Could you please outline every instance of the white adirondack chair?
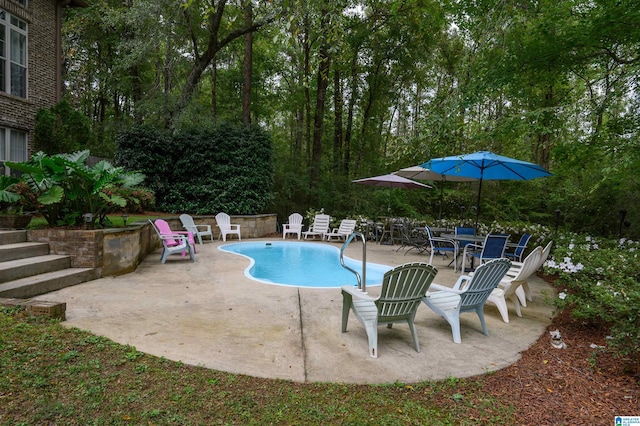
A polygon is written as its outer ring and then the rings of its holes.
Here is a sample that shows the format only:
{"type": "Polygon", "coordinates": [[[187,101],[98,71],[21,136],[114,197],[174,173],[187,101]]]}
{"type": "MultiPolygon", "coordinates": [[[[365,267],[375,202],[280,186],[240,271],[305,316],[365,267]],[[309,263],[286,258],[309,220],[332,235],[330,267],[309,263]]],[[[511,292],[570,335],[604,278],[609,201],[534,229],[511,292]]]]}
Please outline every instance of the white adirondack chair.
{"type": "Polygon", "coordinates": [[[498,285],[511,265],[510,261],[505,258],[501,258],[488,261],[477,268],[473,276],[461,275],[453,288],[440,285],[433,283],[430,288],[436,291],[429,291],[422,300],[425,304],[449,323],[452,329],[453,341],[461,344],[460,325],[460,313],[474,311],[479,317],[484,335],[488,336],[488,332],[484,317],[484,305],[490,294],[498,285]]]}
{"type": "MultiPolygon", "coordinates": [[[[547,245],[542,249],[541,254],[538,261],[538,265],[534,268],[534,273],[538,271],[544,264],[548,258],[550,254],[551,249],[553,242],[549,241],[547,245]]],[[[529,284],[528,279],[523,282],[522,287],[526,297],[523,303],[523,298],[521,298],[521,302],[522,306],[526,307],[526,301],[532,301],[532,292],[529,284]]],[[[507,274],[514,276],[518,273],[518,271],[522,266],[522,262],[512,262],[513,266],[507,274]]]]}
{"type": "Polygon", "coordinates": [[[221,212],[216,215],[216,219],[217,225],[220,230],[220,235],[225,243],[227,235],[237,235],[239,240],[241,240],[240,224],[230,224],[230,217],[228,214],[221,212]]]}
{"type": "Polygon", "coordinates": [[[420,352],[419,342],[414,324],[414,319],[421,300],[423,298],[437,273],[434,267],[425,263],[408,263],[397,267],[385,273],[383,280],[381,292],[378,298],[372,297],[353,286],[342,287],[343,302],[342,317],[342,333],[346,332],[349,314],[351,309],[359,321],[364,327],[368,338],[369,348],[369,354],[373,359],[378,357],[377,343],[378,337],[377,326],[385,323],[390,329],[393,323],[403,322],[409,325],[416,351],[420,352]]]}
{"type": "Polygon", "coordinates": [[[202,238],[204,236],[209,236],[213,243],[213,236],[211,226],[206,224],[196,225],[193,219],[193,217],[187,214],[180,214],[179,218],[185,230],[192,232],[195,237],[197,237],[199,244],[203,245],[202,238]]]}
{"type": "Polygon", "coordinates": [[[294,213],[289,215],[288,222],[289,223],[283,224],[283,239],[285,239],[287,234],[296,234],[300,241],[301,237],[303,217],[298,213],[294,213]]]}
{"type": "Polygon", "coordinates": [[[509,318],[507,300],[511,300],[514,305],[517,316],[522,318],[521,305],[526,307],[525,293],[522,286],[529,276],[535,272],[542,251],[542,247],[536,247],[524,260],[522,266],[515,276],[506,275],[500,282],[498,287],[493,290],[489,296],[486,303],[495,305],[500,313],[504,322],[509,324],[509,318]]]}
{"type": "Polygon", "coordinates": [[[330,222],[330,216],[325,214],[317,214],[314,218],[314,223],[310,226],[308,231],[302,232],[304,239],[308,239],[308,237],[314,237],[318,236],[322,240],[325,234],[329,232],[330,222]]]}
{"type": "Polygon", "coordinates": [[[355,230],[357,220],[343,219],[340,224],[339,228],[335,228],[330,232],[324,235],[327,241],[331,241],[334,237],[338,239],[338,241],[342,240],[345,241],[355,230]]]}

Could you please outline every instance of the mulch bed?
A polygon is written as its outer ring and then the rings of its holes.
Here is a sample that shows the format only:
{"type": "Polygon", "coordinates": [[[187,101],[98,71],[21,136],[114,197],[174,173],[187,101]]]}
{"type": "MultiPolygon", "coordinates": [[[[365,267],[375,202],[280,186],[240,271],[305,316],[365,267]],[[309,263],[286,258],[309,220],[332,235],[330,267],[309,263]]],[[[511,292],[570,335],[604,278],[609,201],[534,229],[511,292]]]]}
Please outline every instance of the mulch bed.
{"type": "Polygon", "coordinates": [[[516,409],[514,424],[531,425],[614,425],[615,416],[640,416],[640,373],[638,366],[616,357],[612,351],[607,351],[607,330],[576,321],[566,312],[555,317],[547,331],[560,330],[567,349],[557,349],[552,346],[549,333],[545,333],[526,351],[522,353],[522,358],[511,366],[483,378],[483,389],[504,403],[513,405],[516,409]]]}

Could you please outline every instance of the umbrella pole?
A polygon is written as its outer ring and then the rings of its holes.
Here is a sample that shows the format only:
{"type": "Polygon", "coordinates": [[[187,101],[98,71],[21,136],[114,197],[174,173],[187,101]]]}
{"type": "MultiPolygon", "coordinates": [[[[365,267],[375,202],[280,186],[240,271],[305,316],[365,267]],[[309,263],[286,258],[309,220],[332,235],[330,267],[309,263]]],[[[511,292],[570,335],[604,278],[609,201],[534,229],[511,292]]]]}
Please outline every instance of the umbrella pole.
{"type": "Polygon", "coordinates": [[[480,182],[479,186],[477,202],[476,209],[476,217],[474,229],[475,227],[476,231],[477,233],[477,226],[479,218],[480,209],[480,205],[481,195],[482,185],[483,179],[481,178],[479,182],[480,182]]]}
{"type": "Polygon", "coordinates": [[[442,218],[443,199],[444,180],[445,179],[441,180],[441,190],[440,197],[439,216],[439,220],[443,219],[442,218]]]}

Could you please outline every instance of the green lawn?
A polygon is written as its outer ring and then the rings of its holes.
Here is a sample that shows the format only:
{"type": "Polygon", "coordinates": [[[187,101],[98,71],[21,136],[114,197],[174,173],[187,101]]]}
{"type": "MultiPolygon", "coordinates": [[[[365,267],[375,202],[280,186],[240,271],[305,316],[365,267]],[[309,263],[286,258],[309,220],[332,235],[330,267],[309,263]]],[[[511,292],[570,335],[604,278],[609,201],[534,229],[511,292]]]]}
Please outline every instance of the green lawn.
{"type": "Polygon", "coordinates": [[[141,353],[131,346],[124,346],[77,329],[67,329],[54,320],[31,316],[4,307],[0,313],[0,363],[2,370],[0,377],[0,425],[62,424],[69,425],[163,425],[167,424],[188,425],[238,424],[245,425],[339,425],[421,425],[510,424],[513,410],[482,391],[482,380],[453,379],[409,385],[396,383],[386,385],[306,384],[237,375],[179,363],[141,353]]]}

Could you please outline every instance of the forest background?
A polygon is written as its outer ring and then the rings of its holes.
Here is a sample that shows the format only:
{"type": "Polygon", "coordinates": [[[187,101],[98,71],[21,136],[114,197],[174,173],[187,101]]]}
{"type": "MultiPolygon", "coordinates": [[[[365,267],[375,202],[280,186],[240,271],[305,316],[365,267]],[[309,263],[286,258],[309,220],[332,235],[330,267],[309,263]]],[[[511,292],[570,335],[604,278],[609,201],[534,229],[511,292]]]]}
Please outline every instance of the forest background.
{"type": "MultiPolygon", "coordinates": [[[[89,147],[94,155],[117,158],[118,136],[141,123],[172,134],[230,123],[263,128],[273,142],[272,196],[266,211],[285,219],[289,213],[323,209],[333,216],[382,216],[437,217],[440,199],[439,181],[432,190],[392,191],[391,212],[387,211],[389,193],[351,183],[353,179],[388,173],[438,157],[486,150],[542,165],[555,176],[526,182],[484,182],[481,213],[485,220],[520,220],[604,235],[640,237],[639,129],[640,2],[636,0],[448,1],[216,0],[90,0],[87,8],[68,9],[63,27],[65,100],[87,118],[88,132],[79,132],[67,151],[89,147]]],[[[443,210],[445,218],[472,218],[477,192],[476,183],[446,183],[443,210]]]]}

